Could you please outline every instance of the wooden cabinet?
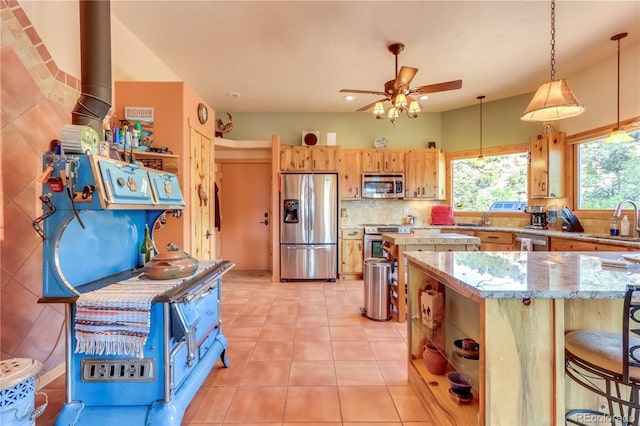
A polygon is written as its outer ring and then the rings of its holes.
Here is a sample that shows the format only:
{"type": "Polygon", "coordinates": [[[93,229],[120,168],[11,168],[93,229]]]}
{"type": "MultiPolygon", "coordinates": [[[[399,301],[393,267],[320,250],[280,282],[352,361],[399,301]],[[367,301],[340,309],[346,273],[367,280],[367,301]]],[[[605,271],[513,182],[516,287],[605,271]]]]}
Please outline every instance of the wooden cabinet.
{"type": "Polygon", "coordinates": [[[340,181],[339,188],[339,195],[341,199],[361,199],[361,176],[362,172],[361,157],[361,150],[351,149],[341,149],[339,156],[339,177],[340,181]]]}
{"type": "Polygon", "coordinates": [[[480,240],[480,251],[512,251],[516,248],[514,247],[513,234],[510,232],[490,231],[476,231],[476,235],[480,240]]]}
{"type": "Polygon", "coordinates": [[[363,257],[363,229],[340,229],[340,262],[339,273],[342,278],[358,278],[362,275],[364,258],[363,257]]]}
{"type": "Polygon", "coordinates": [[[565,145],[565,134],[562,132],[550,132],[541,135],[537,135],[530,143],[530,198],[564,197],[565,145]]]}
{"type": "Polygon", "coordinates": [[[338,171],[339,159],[338,155],[339,151],[337,147],[321,146],[323,147],[308,147],[311,151],[311,170],[316,171],[338,171]]]}
{"type": "Polygon", "coordinates": [[[405,165],[405,150],[370,149],[362,151],[362,171],[367,173],[372,172],[397,173],[403,173],[405,165]]]}
{"type": "Polygon", "coordinates": [[[411,150],[407,152],[406,157],[405,184],[405,198],[414,199],[435,199],[440,200],[445,199],[445,164],[443,151],[438,149],[425,149],[423,150],[411,150]]]}
{"type": "Polygon", "coordinates": [[[280,169],[283,171],[303,171],[310,170],[310,151],[307,147],[282,145],[280,148],[280,169]]]}
{"type": "Polygon", "coordinates": [[[632,247],[615,245],[616,244],[605,244],[597,242],[581,241],[573,239],[557,238],[552,237],[550,240],[551,251],[610,251],[614,252],[627,251],[638,251],[632,247]]]}
{"type": "Polygon", "coordinates": [[[282,145],[280,148],[280,169],[283,171],[338,171],[338,147],[323,146],[319,147],[295,146],[282,145]]]}
{"type": "MultiPolygon", "coordinates": [[[[165,251],[169,242],[176,244],[186,252],[200,260],[216,258],[214,215],[215,182],[213,141],[215,133],[215,120],[210,119],[202,125],[198,119],[198,105],[205,102],[196,93],[183,82],[159,82],[115,81],[115,114],[119,117],[124,117],[124,106],[136,105],[152,107],[156,118],[153,124],[153,147],[166,147],[175,157],[161,157],[174,162],[163,166],[172,165],[171,171],[178,175],[181,189],[186,205],[181,215],[166,214],[166,223],[153,229],[152,236],[155,244],[159,251],[165,251]]],[[[149,159],[156,158],[151,153],[146,153],[141,156],[149,159]]],[[[209,108],[210,117],[214,116],[213,108],[209,108]]]]}

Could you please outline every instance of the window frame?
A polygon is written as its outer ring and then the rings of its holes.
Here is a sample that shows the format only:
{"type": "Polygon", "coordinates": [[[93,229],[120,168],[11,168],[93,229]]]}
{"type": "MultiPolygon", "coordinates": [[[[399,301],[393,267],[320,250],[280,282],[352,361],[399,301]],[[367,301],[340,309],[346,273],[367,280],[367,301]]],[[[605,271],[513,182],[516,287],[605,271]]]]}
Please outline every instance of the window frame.
{"type": "MultiPolygon", "coordinates": [[[[567,169],[572,172],[566,174],[568,181],[566,186],[569,190],[572,207],[575,213],[579,213],[580,218],[587,219],[606,219],[610,218],[614,209],[595,210],[593,209],[578,209],[577,202],[579,195],[578,156],[578,150],[580,144],[603,138],[610,134],[614,125],[609,125],[592,129],[565,137],[566,146],[570,147],[571,158],[567,163],[567,169]]],[[[640,115],[620,122],[620,127],[628,131],[640,130],[640,115]]]]}
{"type": "MultiPolygon", "coordinates": [[[[446,197],[445,202],[451,206],[453,196],[452,192],[453,184],[452,161],[457,160],[472,159],[477,157],[480,153],[479,149],[467,150],[451,152],[445,152],[446,170],[447,179],[446,180],[446,197]]],[[[530,143],[518,144],[492,147],[482,149],[482,154],[486,157],[491,156],[515,154],[530,153],[530,143]]],[[[525,213],[520,211],[508,212],[494,212],[492,211],[490,215],[498,217],[522,217],[525,213]]],[[[476,217],[485,211],[456,211],[455,215],[459,217],[476,217]]],[[[530,205],[529,195],[531,191],[530,188],[530,180],[527,179],[527,203],[530,205]]],[[[527,166],[527,178],[530,175],[530,165],[527,166]]]]}

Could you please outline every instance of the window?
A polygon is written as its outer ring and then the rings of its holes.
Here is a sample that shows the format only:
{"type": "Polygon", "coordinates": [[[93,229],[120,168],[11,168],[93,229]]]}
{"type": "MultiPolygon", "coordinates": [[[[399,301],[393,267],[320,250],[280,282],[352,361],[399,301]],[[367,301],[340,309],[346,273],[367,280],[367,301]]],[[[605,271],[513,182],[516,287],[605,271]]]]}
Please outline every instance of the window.
{"type": "Polygon", "coordinates": [[[627,133],[635,140],[633,142],[615,143],[610,144],[604,143],[605,136],[578,144],[577,151],[578,208],[585,210],[598,210],[615,209],[620,201],[627,199],[638,200],[640,196],[640,128],[627,133]]]}
{"type": "Polygon", "coordinates": [[[452,173],[452,202],[456,211],[489,211],[501,211],[522,212],[527,202],[527,186],[528,152],[516,152],[499,155],[485,156],[486,164],[481,167],[475,166],[475,158],[452,159],[451,163],[452,173]]]}

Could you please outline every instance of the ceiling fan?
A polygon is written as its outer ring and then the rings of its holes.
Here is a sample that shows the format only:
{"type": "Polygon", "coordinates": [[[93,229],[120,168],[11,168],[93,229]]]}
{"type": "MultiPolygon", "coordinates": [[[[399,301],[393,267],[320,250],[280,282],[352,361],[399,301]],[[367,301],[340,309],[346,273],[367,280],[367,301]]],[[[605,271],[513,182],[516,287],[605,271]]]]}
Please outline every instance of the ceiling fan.
{"type": "Polygon", "coordinates": [[[384,97],[358,109],[357,111],[365,111],[375,106],[379,102],[389,101],[397,108],[403,110],[414,102],[419,105],[411,96],[414,95],[419,96],[431,93],[459,89],[462,87],[462,80],[456,80],[410,88],[410,84],[418,70],[417,68],[402,66],[398,72],[398,54],[403,51],[405,46],[401,43],[388,44],[388,49],[395,57],[395,79],[386,82],[384,86],[384,91],[378,91],[347,89],[340,90],[341,93],[350,93],[373,94],[384,97]],[[397,105],[397,99],[398,95],[403,95],[406,99],[402,105],[397,105]]]}

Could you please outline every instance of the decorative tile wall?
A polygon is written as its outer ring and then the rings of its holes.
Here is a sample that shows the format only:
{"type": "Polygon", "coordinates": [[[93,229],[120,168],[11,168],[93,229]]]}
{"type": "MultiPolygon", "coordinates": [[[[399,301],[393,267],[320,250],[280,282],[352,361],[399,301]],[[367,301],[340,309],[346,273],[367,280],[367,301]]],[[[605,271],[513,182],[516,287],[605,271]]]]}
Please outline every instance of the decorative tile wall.
{"type": "Polygon", "coordinates": [[[33,220],[43,214],[39,197],[43,189],[35,179],[42,169],[42,156],[48,148],[51,140],[58,138],[62,127],[71,122],[71,111],[79,93],[80,81],[58,68],[17,0],[0,2],[1,25],[0,70],[0,141],[2,203],[0,217],[0,264],[1,268],[0,323],[0,346],[2,359],[17,357],[35,359],[44,363],[43,373],[63,363],[65,342],[63,331],[64,308],[62,304],[38,304],[42,289],[42,242],[32,225],[33,220]]]}

